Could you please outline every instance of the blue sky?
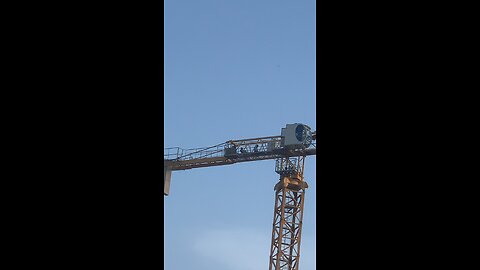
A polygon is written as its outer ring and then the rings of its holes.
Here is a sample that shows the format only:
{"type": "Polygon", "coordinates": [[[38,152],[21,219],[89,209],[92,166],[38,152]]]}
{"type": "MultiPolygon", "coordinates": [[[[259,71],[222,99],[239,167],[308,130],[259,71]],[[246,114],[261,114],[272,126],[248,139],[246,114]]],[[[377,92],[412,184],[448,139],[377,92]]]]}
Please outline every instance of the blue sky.
{"type": "MultiPolygon", "coordinates": [[[[215,145],[231,139],[240,139],[278,135],[287,123],[304,123],[316,130],[316,34],[315,1],[251,0],[236,1],[230,0],[165,0],[164,73],[164,143],[166,147],[194,148],[215,145]]],[[[274,186],[279,179],[274,170],[275,160],[268,160],[233,165],[172,172],[171,195],[165,198],[165,269],[230,270],[268,269],[274,202],[274,186]]],[[[304,270],[314,270],[316,265],[315,251],[316,247],[316,175],[315,156],[307,158],[304,177],[310,186],[306,194],[300,268],[304,270]]]]}

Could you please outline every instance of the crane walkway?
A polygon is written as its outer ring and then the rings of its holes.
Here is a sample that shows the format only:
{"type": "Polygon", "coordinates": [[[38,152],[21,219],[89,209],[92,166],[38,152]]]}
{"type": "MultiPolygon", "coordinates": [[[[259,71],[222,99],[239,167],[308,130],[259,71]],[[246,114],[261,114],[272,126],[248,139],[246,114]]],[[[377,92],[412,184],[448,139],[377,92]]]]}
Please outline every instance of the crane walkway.
{"type": "Polygon", "coordinates": [[[216,145],[204,148],[184,149],[178,147],[168,148],[164,149],[164,164],[173,171],[178,170],[184,170],[196,168],[225,165],[243,162],[263,160],[274,159],[285,157],[303,156],[316,155],[316,146],[315,141],[307,147],[290,149],[292,148],[282,147],[282,136],[271,136],[241,140],[232,140],[216,145]]]}

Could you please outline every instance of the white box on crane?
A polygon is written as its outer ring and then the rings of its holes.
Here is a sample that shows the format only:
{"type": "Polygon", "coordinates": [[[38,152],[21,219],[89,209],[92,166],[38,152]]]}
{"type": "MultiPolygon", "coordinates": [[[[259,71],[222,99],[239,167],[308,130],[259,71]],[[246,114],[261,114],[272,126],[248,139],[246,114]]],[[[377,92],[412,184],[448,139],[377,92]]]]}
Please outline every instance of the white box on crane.
{"type": "Polygon", "coordinates": [[[306,125],[298,123],[293,124],[286,124],[286,128],[282,128],[281,134],[282,138],[282,146],[289,148],[303,148],[307,147],[311,144],[312,138],[311,128],[306,125]]]}

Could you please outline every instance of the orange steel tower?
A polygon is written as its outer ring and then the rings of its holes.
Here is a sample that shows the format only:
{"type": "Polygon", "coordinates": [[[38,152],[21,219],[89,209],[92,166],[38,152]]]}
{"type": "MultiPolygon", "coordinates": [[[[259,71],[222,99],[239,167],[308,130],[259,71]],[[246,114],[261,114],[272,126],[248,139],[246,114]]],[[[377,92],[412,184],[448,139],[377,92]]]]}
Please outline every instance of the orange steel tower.
{"type": "Polygon", "coordinates": [[[304,181],[303,174],[305,156],[276,159],[276,171],[280,176],[280,180],[274,187],[276,193],[275,200],[274,215],[272,235],[272,241],[270,253],[270,263],[269,270],[298,270],[300,255],[300,245],[304,204],[305,194],[305,190],[309,185],[304,181]]]}

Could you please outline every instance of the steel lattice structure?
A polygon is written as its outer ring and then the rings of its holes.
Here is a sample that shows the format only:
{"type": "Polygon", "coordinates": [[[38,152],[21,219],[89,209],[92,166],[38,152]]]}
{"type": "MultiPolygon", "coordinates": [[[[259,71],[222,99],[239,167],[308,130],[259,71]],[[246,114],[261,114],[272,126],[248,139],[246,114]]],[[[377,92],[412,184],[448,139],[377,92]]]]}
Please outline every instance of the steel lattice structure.
{"type": "Polygon", "coordinates": [[[277,160],[276,172],[280,174],[280,180],[275,187],[275,202],[271,249],[270,254],[269,270],[298,270],[300,255],[300,245],[305,193],[306,188],[308,188],[308,184],[303,180],[303,171],[305,156],[293,158],[284,158],[277,160]]]}

